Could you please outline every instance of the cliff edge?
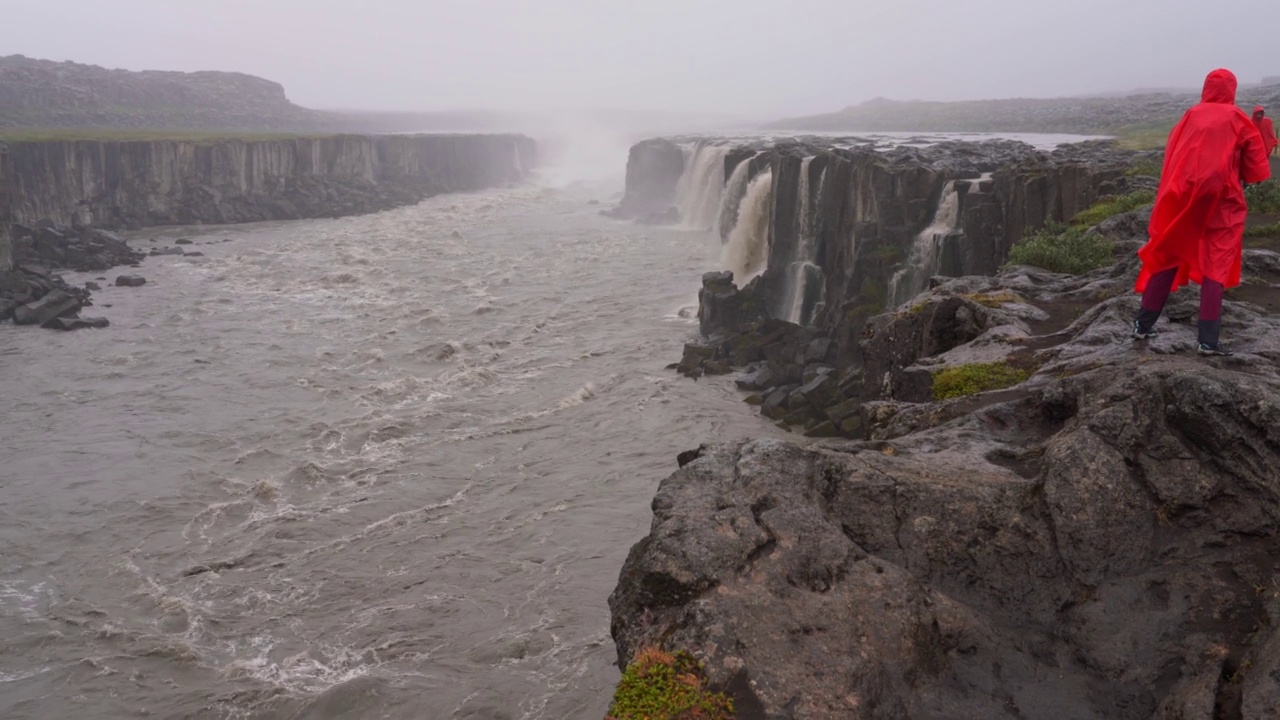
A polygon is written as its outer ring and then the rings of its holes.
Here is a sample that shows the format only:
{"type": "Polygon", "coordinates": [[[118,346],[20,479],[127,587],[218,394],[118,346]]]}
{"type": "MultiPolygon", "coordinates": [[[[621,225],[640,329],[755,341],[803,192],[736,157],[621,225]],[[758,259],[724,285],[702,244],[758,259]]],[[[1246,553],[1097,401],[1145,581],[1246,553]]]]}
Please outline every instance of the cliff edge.
{"type": "Polygon", "coordinates": [[[1247,284],[1229,293],[1223,330],[1238,347],[1237,356],[1206,361],[1195,357],[1195,292],[1175,295],[1158,339],[1142,344],[1128,338],[1143,214],[1116,217],[1099,230],[1115,243],[1118,263],[1076,277],[1011,266],[994,276],[947,279],[900,309],[871,318],[860,341],[868,363],[865,385],[873,395],[858,409],[866,440],[806,447],[775,441],[706,446],[682,456],[683,468],[663,482],[654,501],[652,531],[632,549],[610,601],[620,663],[649,642],[689,650],[704,661],[712,682],[732,692],[740,718],[820,718],[1265,719],[1280,716],[1280,386],[1280,255],[1267,249],[1246,251],[1247,284]],[[992,389],[979,383],[958,394],[947,379],[997,368],[1017,370],[992,389]]]}

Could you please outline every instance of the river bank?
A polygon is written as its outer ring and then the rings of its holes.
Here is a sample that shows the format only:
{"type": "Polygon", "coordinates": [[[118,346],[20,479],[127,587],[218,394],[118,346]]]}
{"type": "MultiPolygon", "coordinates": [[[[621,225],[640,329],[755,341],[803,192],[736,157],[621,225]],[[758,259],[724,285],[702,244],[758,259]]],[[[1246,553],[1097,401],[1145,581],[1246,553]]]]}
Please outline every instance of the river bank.
{"type": "MultiPolygon", "coordinates": [[[[1280,596],[1276,594],[1280,489],[1272,429],[1279,407],[1280,258],[1260,235],[1245,257],[1247,284],[1229,293],[1223,323],[1238,355],[1208,362],[1194,356],[1195,291],[1175,296],[1158,340],[1137,344],[1127,337],[1137,302],[1131,291],[1148,212],[1100,211],[1109,195],[1118,209],[1153,186],[1131,154],[1077,149],[989,169],[973,154],[968,175],[942,170],[946,150],[895,159],[781,145],[752,151],[770,158],[753,172],[773,182],[746,280],[724,272],[705,277],[699,314],[705,342],[688,346],[679,369],[694,378],[739,371],[745,399],[782,425],[819,437],[843,434],[855,440],[710,442],[681,454],[682,469],[664,481],[654,502],[651,533],[633,547],[610,601],[620,666],[651,645],[690,652],[703,663],[711,687],[730,693],[739,718],[985,717],[1011,713],[1035,718],[1270,718],[1280,712],[1273,651],[1280,596]],[[1036,239],[1105,248],[1107,256],[1067,275],[1003,262],[1013,250],[1036,239]],[[1096,227],[1033,232],[1053,220],[1067,221],[1087,207],[1105,221],[1096,227]],[[830,199],[826,191],[844,161],[869,178],[830,199]],[[824,240],[823,219],[804,221],[823,202],[849,231],[824,240]],[[964,264],[982,247],[997,249],[989,267],[964,264]],[[786,273],[798,259],[815,267],[813,273],[786,273]],[[912,215],[911,191],[924,202],[912,215]]],[[[741,231],[727,230],[727,250],[741,231]]]]}

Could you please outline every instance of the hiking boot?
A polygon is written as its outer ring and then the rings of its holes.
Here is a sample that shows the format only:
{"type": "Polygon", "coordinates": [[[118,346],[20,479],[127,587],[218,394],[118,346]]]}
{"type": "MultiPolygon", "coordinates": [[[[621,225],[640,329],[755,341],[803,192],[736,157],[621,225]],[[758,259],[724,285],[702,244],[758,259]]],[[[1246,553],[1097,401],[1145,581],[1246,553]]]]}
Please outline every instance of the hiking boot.
{"type": "Polygon", "coordinates": [[[1228,357],[1234,354],[1227,346],[1220,344],[1199,343],[1197,350],[1198,355],[1203,356],[1209,356],[1228,357]]]}
{"type": "Polygon", "coordinates": [[[1158,336],[1158,332],[1152,327],[1144,327],[1139,319],[1133,322],[1132,337],[1135,340],[1146,340],[1154,338],[1158,336]]]}

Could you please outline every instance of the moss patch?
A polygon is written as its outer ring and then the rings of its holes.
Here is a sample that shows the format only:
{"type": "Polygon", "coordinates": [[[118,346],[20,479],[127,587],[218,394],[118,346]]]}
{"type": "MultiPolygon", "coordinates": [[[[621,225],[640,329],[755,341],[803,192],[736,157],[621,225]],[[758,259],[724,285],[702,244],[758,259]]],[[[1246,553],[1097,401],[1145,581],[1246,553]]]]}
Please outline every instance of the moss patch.
{"type": "Polygon", "coordinates": [[[1011,387],[1027,380],[1030,374],[1027,370],[1013,367],[1008,362],[978,363],[943,369],[934,373],[933,380],[934,399],[941,400],[970,396],[979,393],[1011,387]]]}
{"type": "Polygon", "coordinates": [[[1124,174],[1129,177],[1142,176],[1160,178],[1163,169],[1161,164],[1156,160],[1149,158],[1144,158],[1134,163],[1124,174]]]}
{"type": "Polygon", "coordinates": [[[708,690],[706,677],[701,665],[687,652],[669,653],[655,647],[647,647],[640,650],[625,671],[617,687],[606,720],[733,720],[733,702],[725,694],[708,690]]]}
{"type": "Polygon", "coordinates": [[[1020,303],[1024,300],[1017,294],[1007,290],[1003,290],[992,293],[975,293],[962,295],[961,297],[981,305],[992,308],[999,308],[1008,303],[1020,303]]]}
{"type": "Polygon", "coordinates": [[[1113,196],[1101,199],[1089,208],[1079,213],[1071,219],[1071,224],[1083,227],[1091,227],[1119,214],[1136,210],[1154,203],[1155,199],[1155,191],[1136,191],[1125,195],[1113,196]]]}
{"type": "Polygon", "coordinates": [[[1078,275],[1112,264],[1114,248],[1112,243],[1100,235],[1087,233],[1082,227],[1070,227],[1050,221],[1045,227],[1026,236],[1010,251],[1008,265],[1029,265],[1055,272],[1078,275]]]}

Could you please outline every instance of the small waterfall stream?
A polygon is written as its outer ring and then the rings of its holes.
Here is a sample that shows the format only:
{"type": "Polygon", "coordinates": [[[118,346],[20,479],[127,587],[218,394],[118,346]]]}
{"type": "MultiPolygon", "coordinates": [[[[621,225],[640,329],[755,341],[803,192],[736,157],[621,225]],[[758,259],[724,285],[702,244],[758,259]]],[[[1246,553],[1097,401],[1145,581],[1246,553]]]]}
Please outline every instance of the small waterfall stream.
{"type": "Polygon", "coordinates": [[[929,278],[938,272],[942,247],[946,237],[957,230],[959,223],[960,201],[955,180],[945,183],[932,223],[917,235],[907,259],[895,272],[889,282],[888,293],[889,307],[897,307],[907,302],[926,289],[929,278]]]}
{"type": "MultiPolygon", "coordinates": [[[[815,213],[815,205],[810,188],[810,163],[815,158],[809,157],[802,161],[798,187],[797,243],[785,273],[782,305],[778,317],[800,325],[809,324],[812,320],[815,308],[824,289],[825,279],[821,268],[817,263],[817,251],[815,213]]],[[[818,182],[818,196],[820,199],[826,175],[825,167],[818,182]]]]}

